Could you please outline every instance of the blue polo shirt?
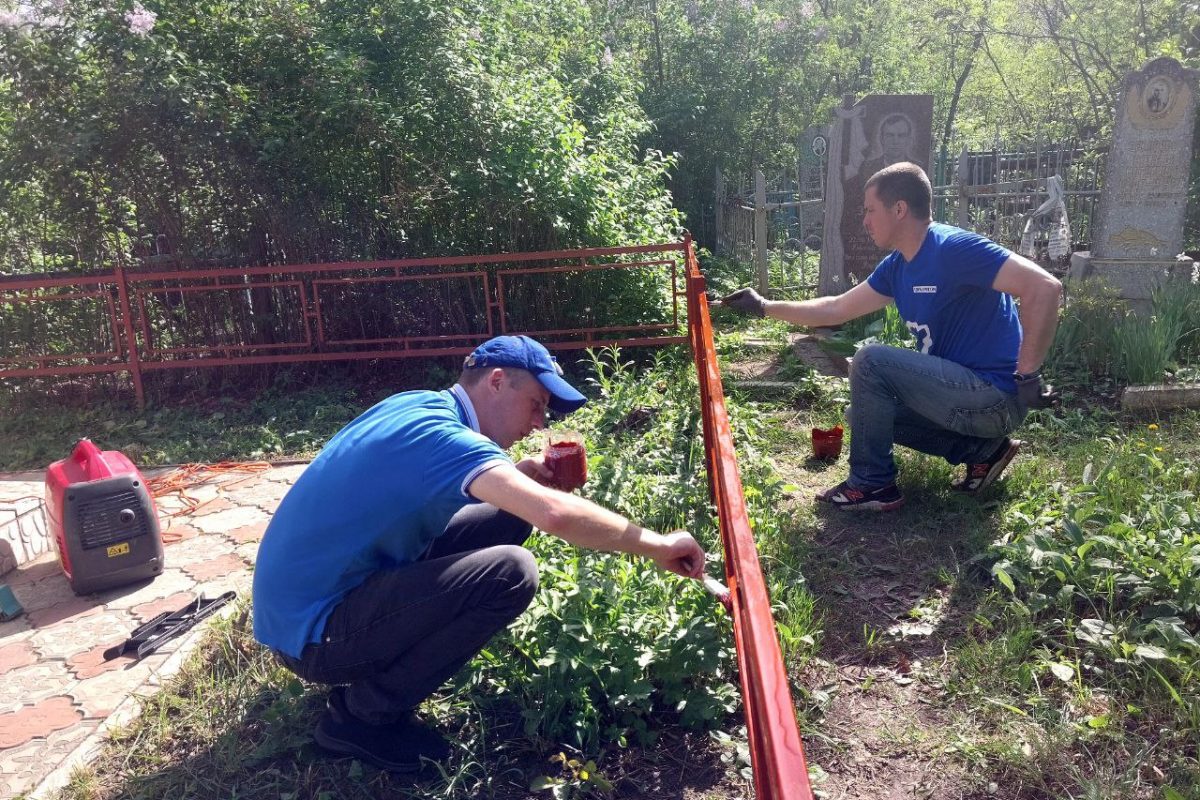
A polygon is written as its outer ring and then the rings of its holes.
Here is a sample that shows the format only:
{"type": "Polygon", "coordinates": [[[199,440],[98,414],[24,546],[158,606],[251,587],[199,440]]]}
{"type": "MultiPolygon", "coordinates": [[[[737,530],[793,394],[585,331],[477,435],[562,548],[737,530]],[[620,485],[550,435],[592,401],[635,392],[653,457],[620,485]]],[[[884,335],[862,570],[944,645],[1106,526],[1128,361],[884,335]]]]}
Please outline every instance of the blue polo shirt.
{"type": "Polygon", "coordinates": [[[917,253],[909,263],[898,250],[883,259],[867,279],[870,286],[881,294],[892,297],[901,317],[915,336],[917,350],[964,365],[996,387],[1011,394],[1017,392],[1013,377],[1022,336],[1017,306],[1012,296],[992,289],[993,281],[1011,252],[980,235],[940,223],[932,223],[917,253]]]}
{"type": "Polygon", "coordinates": [[[254,636],[264,645],[299,659],[306,644],[319,640],[328,616],[346,594],[377,572],[416,561],[445,529],[452,515],[473,500],[467,489],[478,475],[495,465],[513,463],[499,445],[481,434],[469,398],[459,385],[448,391],[415,391],[394,395],[369,409],[331,439],[282,500],[267,529],[258,552],[253,585],[254,636]]]}

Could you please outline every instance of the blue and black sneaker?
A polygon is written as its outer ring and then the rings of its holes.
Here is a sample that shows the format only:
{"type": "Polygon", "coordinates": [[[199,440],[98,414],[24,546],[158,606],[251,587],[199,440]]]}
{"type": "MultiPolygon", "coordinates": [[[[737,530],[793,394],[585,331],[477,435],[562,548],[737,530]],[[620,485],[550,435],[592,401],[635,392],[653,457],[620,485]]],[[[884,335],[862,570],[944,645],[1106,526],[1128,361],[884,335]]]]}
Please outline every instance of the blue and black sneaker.
{"type": "Polygon", "coordinates": [[[817,499],[846,511],[856,510],[871,511],[892,511],[904,506],[904,500],[895,483],[872,489],[861,489],[850,486],[847,480],[817,495],[817,499]]]}

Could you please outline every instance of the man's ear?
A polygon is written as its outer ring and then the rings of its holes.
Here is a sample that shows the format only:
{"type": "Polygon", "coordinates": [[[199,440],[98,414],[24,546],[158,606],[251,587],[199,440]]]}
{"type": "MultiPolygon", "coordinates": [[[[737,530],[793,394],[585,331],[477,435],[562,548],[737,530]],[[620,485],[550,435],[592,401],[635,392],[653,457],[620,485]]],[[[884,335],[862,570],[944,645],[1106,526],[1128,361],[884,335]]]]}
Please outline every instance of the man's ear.
{"type": "Polygon", "coordinates": [[[909,208],[906,201],[902,199],[896,201],[893,207],[895,215],[897,219],[902,219],[908,216],[909,208]]]}
{"type": "Polygon", "coordinates": [[[497,367],[492,369],[487,378],[487,385],[490,390],[498,391],[506,377],[503,368],[497,367]]]}

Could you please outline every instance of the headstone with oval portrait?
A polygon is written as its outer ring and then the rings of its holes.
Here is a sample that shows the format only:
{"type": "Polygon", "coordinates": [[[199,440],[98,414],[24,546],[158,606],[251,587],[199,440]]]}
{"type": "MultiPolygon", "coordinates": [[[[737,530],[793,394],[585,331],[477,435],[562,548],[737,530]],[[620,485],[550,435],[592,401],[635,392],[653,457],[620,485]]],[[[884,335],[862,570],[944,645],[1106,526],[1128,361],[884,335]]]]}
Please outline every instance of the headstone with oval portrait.
{"type": "Polygon", "coordinates": [[[1187,69],[1172,58],[1154,58],[1141,69],[1126,76],[1114,126],[1114,138],[1107,163],[1092,253],[1097,258],[1139,259],[1174,258],[1182,249],[1193,131],[1197,107],[1196,70],[1187,69]]]}
{"type": "Polygon", "coordinates": [[[876,172],[886,166],[903,161],[916,163],[929,172],[933,102],[933,95],[870,95],[855,103],[852,96],[846,96],[841,107],[836,110],[828,147],[828,167],[825,204],[825,223],[821,258],[819,291],[823,295],[840,294],[867,277],[886,253],[875,246],[862,227],[865,182],[876,172]]]}
{"type": "Polygon", "coordinates": [[[1126,298],[1145,301],[1158,283],[1176,273],[1190,277],[1192,262],[1176,259],[1182,248],[1200,71],[1184,68],[1177,60],[1165,57],[1152,60],[1124,79],[1114,123],[1114,138],[1108,155],[1091,252],[1073,255],[1071,273],[1076,277],[1099,276],[1117,287],[1126,298]]]}

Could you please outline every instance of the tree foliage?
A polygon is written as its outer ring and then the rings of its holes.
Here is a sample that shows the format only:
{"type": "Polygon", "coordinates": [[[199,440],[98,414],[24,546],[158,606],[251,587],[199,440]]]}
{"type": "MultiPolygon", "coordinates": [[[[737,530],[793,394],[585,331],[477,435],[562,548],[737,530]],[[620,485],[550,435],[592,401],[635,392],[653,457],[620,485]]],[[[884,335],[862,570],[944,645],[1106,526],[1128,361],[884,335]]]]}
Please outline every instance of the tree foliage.
{"type": "Polygon", "coordinates": [[[918,4],[889,0],[608,0],[597,15],[605,20],[607,40],[619,58],[634,61],[643,79],[642,103],[657,128],[648,142],[680,157],[671,184],[695,226],[709,201],[715,166],[730,174],[745,174],[757,166],[785,168],[795,164],[797,140],[807,126],[825,124],[843,94],[926,93],[934,95],[934,143],[950,138],[976,143],[1050,137],[1103,137],[1110,128],[1123,76],[1155,56],[1169,55],[1191,66],[1200,65],[1200,29],[1195,2],[1159,0],[940,0],[918,4]]]}
{"type": "Polygon", "coordinates": [[[0,22],[0,163],[0,266],[19,270],[102,265],[114,258],[279,263],[599,245],[660,240],[676,233],[677,223],[662,181],[670,160],[637,144],[648,124],[636,101],[634,76],[605,62],[602,45],[579,34],[588,28],[588,7],[564,0],[536,4],[509,0],[381,0],[363,3],[346,0],[181,0],[168,4],[112,6],[100,0],[58,0],[0,22]]]}
{"type": "Polygon", "coordinates": [[[895,0],[308,0],[146,0],[7,0],[10,11],[0,11],[0,267],[25,270],[108,263],[114,256],[259,263],[437,254],[638,242],[677,234],[668,186],[695,228],[709,203],[714,169],[743,174],[756,166],[789,167],[805,127],[826,123],[843,94],[918,92],[935,96],[934,139],[985,142],[1033,137],[1104,137],[1110,125],[1123,75],[1159,54],[1200,65],[1200,18],[1195,0],[935,0],[921,5],[895,0]]]}

